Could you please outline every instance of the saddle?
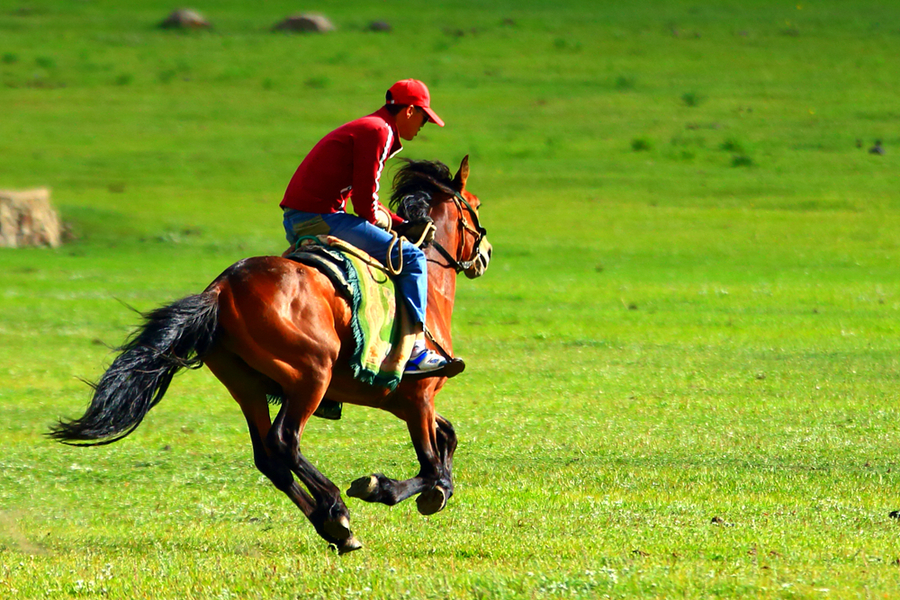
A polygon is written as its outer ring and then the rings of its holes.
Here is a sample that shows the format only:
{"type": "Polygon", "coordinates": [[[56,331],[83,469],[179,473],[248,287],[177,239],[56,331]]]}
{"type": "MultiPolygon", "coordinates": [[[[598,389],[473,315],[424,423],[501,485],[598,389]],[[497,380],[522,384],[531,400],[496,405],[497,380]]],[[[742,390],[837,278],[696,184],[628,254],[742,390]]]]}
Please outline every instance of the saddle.
{"type": "Polygon", "coordinates": [[[350,360],[350,366],[355,378],[364,383],[393,390],[398,386],[415,340],[408,312],[402,302],[398,303],[393,282],[382,265],[359,248],[333,236],[319,235],[300,238],[295,247],[285,252],[284,257],[315,268],[328,277],[334,287],[349,303],[351,310],[351,328],[354,346],[350,360]]]}

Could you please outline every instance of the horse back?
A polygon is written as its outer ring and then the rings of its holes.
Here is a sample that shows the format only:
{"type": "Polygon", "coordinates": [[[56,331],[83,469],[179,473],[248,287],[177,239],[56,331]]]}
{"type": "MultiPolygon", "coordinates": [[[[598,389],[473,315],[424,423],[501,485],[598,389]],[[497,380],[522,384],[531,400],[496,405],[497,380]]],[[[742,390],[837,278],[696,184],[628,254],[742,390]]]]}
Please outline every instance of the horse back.
{"type": "Polygon", "coordinates": [[[346,301],[336,290],[328,278],[314,268],[281,257],[263,256],[244,259],[232,265],[210,284],[209,288],[219,292],[219,324],[229,346],[264,349],[272,353],[287,352],[294,354],[301,352],[336,354],[349,331],[350,309],[346,301]]]}

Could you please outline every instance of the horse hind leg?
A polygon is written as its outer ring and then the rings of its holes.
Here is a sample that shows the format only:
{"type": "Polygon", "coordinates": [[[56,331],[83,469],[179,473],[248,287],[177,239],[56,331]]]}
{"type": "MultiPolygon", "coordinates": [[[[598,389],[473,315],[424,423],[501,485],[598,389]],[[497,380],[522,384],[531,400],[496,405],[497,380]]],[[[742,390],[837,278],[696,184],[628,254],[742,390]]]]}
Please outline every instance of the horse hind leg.
{"type": "MultiPolygon", "coordinates": [[[[313,521],[318,505],[315,499],[301,487],[294,478],[291,465],[281,454],[271,451],[266,441],[272,428],[267,396],[275,382],[250,368],[243,360],[232,354],[217,350],[205,359],[206,364],[218,379],[223,383],[240,406],[247,422],[252,445],[255,466],[264,475],[297,506],[309,520],[313,521]]],[[[347,535],[343,531],[349,532],[349,520],[337,527],[318,532],[326,541],[334,545],[343,553],[362,547],[351,534],[347,535]]]]}
{"type": "Polygon", "coordinates": [[[321,537],[335,546],[341,554],[361,548],[362,544],[357,540],[350,529],[349,512],[341,498],[339,489],[306,459],[300,449],[300,440],[306,424],[322,400],[327,384],[327,380],[316,384],[308,383],[295,386],[291,391],[285,390],[285,400],[265,440],[265,444],[270,453],[278,456],[302,482],[308,490],[313,509],[305,514],[321,537]]]}

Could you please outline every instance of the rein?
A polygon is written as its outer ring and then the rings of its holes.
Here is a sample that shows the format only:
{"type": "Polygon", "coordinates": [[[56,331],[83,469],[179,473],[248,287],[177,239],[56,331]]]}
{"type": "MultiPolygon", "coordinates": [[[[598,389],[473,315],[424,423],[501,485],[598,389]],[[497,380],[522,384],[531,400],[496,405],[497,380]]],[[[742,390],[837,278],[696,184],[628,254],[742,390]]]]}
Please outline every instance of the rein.
{"type": "MultiPolygon", "coordinates": [[[[403,264],[402,245],[404,240],[411,242],[407,238],[400,236],[395,232],[389,229],[388,231],[393,238],[388,247],[385,264],[385,269],[390,275],[395,276],[400,274],[403,269],[403,264]],[[392,257],[393,251],[396,246],[398,249],[398,266],[393,265],[392,257]]],[[[411,243],[420,249],[430,231],[436,229],[433,223],[429,223],[428,227],[425,228],[417,241],[411,243]]]]}

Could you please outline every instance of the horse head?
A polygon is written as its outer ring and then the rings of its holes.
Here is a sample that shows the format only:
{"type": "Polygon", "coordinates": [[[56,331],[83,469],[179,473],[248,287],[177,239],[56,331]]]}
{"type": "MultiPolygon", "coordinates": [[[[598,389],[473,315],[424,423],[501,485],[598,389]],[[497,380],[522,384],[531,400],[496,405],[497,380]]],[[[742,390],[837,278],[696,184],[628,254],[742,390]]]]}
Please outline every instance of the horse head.
{"type": "Polygon", "coordinates": [[[481,276],[488,269],[493,249],[487,238],[487,231],[480,223],[478,212],[481,202],[475,195],[465,189],[469,172],[468,155],[463,159],[456,175],[452,177],[449,167],[438,161],[419,161],[404,159],[406,163],[395,176],[391,203],[398,215],[408,220],[415,220],[429,215],[434,221],[436,228],[434,247],[447,263],[449,267],[471,279],[481,276]]]}

